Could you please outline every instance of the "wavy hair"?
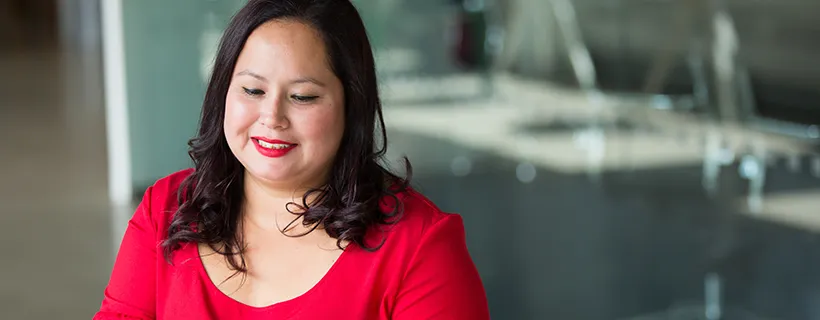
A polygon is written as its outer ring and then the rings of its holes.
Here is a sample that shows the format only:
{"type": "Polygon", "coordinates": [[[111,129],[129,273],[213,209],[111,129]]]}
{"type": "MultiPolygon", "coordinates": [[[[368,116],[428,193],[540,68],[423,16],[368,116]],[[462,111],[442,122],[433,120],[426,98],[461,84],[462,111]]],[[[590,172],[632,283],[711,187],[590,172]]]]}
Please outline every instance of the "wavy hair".
{"type": "Polygon", "coordinates": [[[230,267],[238,272],[247,273],[243,252],[245,247],[241,233],[244,168],[230,151],[224,133],[225,100],[237,59],[249,35],[262,24],[275,19],[291,19],[303,22],[315,28],[323,38],[331,68],[343,85],[345,101],[344,110],[345,131],[326,185],[310,190],[303,195],[300,205],[292,202],[285,206],[295,217],[291,224],[301,218],[310,231],[320,227],[337,241],[337,246],[343,250],[343,243],[351,243],[370,251],[377,250],[385,240],[372,246],[365,242],[365,234],[372,226],[393,224],[401,217],[402,209],[396,195],[407,188],[413,170],[405,157],[406,178],[400,178],[381,165],[387,146],[387,141],[372,51],[363,22],[356,9],[348,0],[250,0],[231,20],[221,40],[203,103],[198,133],[189,143],[189,155],[194,163],[194,172],[182,182],[178,196],[179,206],[172,219],[166,240],[162,244],[165,258],[170,264],[172,253],[186,243],[207,244],[216,252],[226,257],[230,267]],[[385,197],[393,198],[395,205],[391,210],[383,211],[381,205],[385,197]],[[290,211],[293,206],[299,208],[298,212],[290,211]]]}

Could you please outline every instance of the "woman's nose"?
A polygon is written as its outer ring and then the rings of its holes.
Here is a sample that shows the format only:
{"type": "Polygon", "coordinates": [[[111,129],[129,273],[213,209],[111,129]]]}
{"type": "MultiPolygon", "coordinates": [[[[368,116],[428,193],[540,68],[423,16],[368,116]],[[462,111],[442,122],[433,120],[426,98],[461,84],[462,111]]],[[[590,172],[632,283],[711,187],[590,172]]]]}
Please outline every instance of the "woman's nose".
{"type": "Polygon", "coordinates": [[[259,120],[260,124],[271,129],[278,130],[288,129],[289,125],[289,120],[287,116],[285,104],[281,99],[277,99],[261,107],[259,120]]]}

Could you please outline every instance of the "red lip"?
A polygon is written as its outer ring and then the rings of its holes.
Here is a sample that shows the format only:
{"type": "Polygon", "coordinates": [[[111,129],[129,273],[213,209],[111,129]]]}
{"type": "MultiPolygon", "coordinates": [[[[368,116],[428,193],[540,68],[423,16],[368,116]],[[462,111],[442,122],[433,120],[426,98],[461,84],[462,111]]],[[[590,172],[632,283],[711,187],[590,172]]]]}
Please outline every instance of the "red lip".
{"type": "Polygon", "coordinates": [[[299,145],[290,142],[279,140],[273,139],[269,139],[262,137],[251,137],[251,139],[258,152],[264,156],[274,158],[282,157],[299,145]],[[261,141],[272,144],[285,144],[290,145],[286,148],[282,149],[272,149],[264,147],[259,144],[259,141],[261,141]]]}

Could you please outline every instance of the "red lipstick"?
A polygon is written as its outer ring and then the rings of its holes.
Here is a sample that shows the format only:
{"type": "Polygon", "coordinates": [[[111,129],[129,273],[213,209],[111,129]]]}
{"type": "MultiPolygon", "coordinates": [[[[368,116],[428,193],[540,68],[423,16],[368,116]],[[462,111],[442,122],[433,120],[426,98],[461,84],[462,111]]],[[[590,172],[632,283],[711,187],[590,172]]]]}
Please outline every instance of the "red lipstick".
{"type": "Polygon", "coordinates": [[[251,137],[251,141],[252,140],[258,152],[264,156],[272,158],[277,158],[282,157],[299,145],[289,142],[280,140],[264,138],[265,137],[251,137]]]}

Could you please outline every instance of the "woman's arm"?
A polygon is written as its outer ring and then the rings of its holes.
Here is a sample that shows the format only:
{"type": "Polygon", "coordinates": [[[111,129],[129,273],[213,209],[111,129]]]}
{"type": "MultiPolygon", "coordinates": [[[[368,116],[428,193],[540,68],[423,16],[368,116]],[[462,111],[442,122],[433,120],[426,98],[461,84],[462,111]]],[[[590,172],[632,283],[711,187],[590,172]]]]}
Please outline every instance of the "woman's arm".
{"type": "Polygon", "coordinates": [[[464,226],[461,217],[457,215],[447,215],[429,228],[421,238],[418,248],[402,281],[392,316],[393,320],[439,319],[462,320],[482,320],[489,319],[488,305],[484,288],[478,273],[466,247],[464,226]]]}
{"type": "Polygon", "coordinates": [[[151,204],[153,187],[147,189],[141,202],[129,223],[124,235],[104,297],[100,310],[94,316],[93,320],[124,319],[155,319],[156,281],[157,252],[159,244],[157,233],[157,223],[153,220],[151,204]]]}

